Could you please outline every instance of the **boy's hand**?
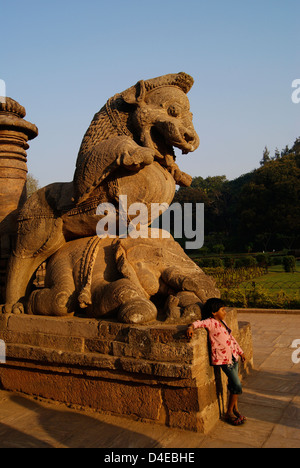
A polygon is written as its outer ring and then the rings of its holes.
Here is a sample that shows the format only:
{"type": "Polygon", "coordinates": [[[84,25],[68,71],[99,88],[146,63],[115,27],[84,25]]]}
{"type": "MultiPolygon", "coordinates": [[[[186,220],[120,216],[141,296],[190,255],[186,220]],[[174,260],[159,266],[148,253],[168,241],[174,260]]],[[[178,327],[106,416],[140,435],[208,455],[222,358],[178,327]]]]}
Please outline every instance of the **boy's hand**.
{"type": "Polygon", "coordinates": [[[189,340],[192,339],[194,331],[194,329],[192,325],[191,325],[187,328],[186,333],[186,335],[189,340]]]}

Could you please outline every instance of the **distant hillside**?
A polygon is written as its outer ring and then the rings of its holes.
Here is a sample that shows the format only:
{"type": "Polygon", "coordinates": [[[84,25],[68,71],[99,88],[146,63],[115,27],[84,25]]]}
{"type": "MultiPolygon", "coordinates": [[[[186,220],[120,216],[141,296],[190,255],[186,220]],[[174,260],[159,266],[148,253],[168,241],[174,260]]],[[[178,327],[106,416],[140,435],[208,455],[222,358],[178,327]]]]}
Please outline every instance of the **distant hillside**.
{"type": "Polygon", "coordinates": [[[224,175],[205,178],[199,177],[194,178],[190,188],[178,188],[174,201],[181,203],[205,203],[205,247],[210,248],[214,245],[223,244],[225,251],[246,251],[294,249],[300,249],[300,138],[298,138],[291,149],[287,147],[280,152],[276,149],[275,154],[272,158],[266,147],[260,162],[260,167],[229,182],[224,175]]]}

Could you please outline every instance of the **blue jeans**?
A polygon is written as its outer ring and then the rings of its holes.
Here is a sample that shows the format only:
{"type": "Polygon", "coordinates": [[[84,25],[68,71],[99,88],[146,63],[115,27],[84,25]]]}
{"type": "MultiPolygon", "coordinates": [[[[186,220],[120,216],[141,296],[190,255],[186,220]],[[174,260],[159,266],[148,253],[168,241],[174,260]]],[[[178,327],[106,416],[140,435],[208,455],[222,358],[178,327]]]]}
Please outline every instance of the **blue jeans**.
{"type": "Polygon", "coordinates": [[[228,389],[231,394],[238,395],[242,394],[242,385],[239,376],[238,372],[239,368],[238,362],[233,356],[232,358],[233,362],[232,364],[222,365],[221,368],[228,378],[228,389]]]}

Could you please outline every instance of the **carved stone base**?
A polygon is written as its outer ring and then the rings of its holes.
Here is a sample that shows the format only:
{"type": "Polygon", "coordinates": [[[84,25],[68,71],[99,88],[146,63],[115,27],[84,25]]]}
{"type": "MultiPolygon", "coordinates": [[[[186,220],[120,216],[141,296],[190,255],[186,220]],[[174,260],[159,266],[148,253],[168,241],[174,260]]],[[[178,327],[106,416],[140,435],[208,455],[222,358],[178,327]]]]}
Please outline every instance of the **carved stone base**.
{"type": "MultiPolygon", "coordinates": [[[[126,325],[110,321],[72,317],[67,318],[32,316],[28,315],[1,315],[0,320],[0,337],[6,343],[6,363],[0,365],[0,381],[2,389],[20,392],[82,407],[89,407],[99,411],[165,425],[176,428],[206,433],[211,429],[226,409],[227,396],[226,379],[219,369],[210,366],[206,331],[202,329],[196,331],[192,341],[188,342],[185,337],[186,326],[178,325],[166,325],[160,322],[154,322],[145,326],[126,325]]],[[[228,311],[226,320],[248,357],[246,366],[242,366],[242,373],[248,372],[252,366],[252,342],[250,325],[246,323],[238,324],[236,311],[232,309],[228,311]]]]}

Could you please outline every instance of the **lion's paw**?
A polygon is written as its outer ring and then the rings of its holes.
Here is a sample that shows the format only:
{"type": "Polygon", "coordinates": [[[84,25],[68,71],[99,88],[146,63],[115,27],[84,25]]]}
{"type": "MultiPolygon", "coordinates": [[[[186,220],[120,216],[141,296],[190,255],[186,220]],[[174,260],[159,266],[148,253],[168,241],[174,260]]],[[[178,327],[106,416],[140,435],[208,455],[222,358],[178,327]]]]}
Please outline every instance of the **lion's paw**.
{"type": "Polygon", "coordinates": [[[153,149],[141,147],[137,147],[126,151],[121,158],[120,162],[124,166],[129,169],[134,170],[138,170],[143,166],[152,164],[154,160],[155,153],[153,149]]]}

